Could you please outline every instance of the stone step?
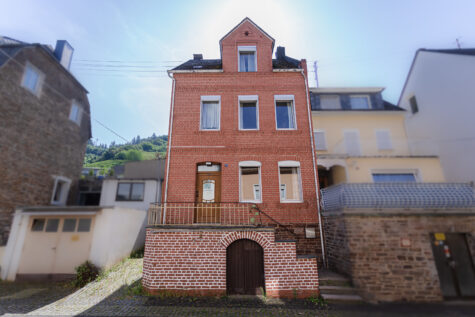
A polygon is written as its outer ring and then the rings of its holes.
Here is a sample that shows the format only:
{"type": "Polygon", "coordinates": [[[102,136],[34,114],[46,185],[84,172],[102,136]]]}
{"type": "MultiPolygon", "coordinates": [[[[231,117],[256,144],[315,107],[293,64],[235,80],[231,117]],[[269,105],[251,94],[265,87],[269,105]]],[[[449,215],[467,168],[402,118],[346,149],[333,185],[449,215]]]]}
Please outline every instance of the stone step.
{"type": "Polygon", "coordinates": [[[326,294],[322,293],[321,295],[327,302],[332,303],[363,303],[363,299],[358,295],[338,294],[326,294]]]}
{"type": "Polygon", "coordinates": [[[355,288],[347,286],[330,286],[324,285],[319,287],[321,295],[322,294],[342,294],[353,295],[357,295],[356,290],[355,288]]]}

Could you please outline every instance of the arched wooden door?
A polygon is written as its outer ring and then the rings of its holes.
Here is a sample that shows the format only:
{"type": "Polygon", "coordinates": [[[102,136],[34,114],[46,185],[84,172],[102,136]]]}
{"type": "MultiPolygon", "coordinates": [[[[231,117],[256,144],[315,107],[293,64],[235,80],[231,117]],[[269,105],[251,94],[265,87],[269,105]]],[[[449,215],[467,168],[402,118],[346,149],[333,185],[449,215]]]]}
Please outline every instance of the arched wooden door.
{"type": "Polygon", "coordinates": [[[227,247],[227,290],[228,294],[262,295],[265,289],[264,270],[264,260],[262,247],[257,243],[251,240],[243,239],[234,242],[227,247]]]}

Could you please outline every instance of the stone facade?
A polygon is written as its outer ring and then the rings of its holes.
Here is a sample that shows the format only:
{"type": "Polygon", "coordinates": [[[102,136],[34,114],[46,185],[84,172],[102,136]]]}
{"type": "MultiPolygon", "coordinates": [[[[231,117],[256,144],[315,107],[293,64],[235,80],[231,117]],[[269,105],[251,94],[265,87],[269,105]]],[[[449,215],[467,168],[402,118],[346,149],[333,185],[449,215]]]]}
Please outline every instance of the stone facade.
{"type": "Polygon", "coordinates": [[[91,135],[87,91],[59,63],[54,57],[38,45],[27,45],[16,53],[13,58],[0,66],[0,147],[0,246],[6,244],[10,230],[12,215],[16,206],[35,205],[50,205],[54,183],[53,175],[66,177],[71,180],[70,199],[76,199],[73,186],[80,175],[87,141],[91,135]],[[28,61],[45,75],[41,93],[38,97],[21,86],[25,63],[28,61]],[[73,98],[82,108],[83,113],[80,127],[68,118],[73,98]]]}
{"type": "Polygon", "coordinates": [[[442,232],[447,233],[453,232],[468,234],[472,257],[475,255],[474,239],[475,233],[475,213],[470,211],[430,210],[384,210],[354,209],[337,212],[330,212],[324,213],[324,231],[327,260],[330,268],[351,277],[354,284],[366,300],[375,301],[396,301],[429,302],[443,300],[430,239],[430,233],[442,232]],[[402,243],[403,239],[411,244],[405,247],[402,243]]]}
{"type": "Polygon", "coordinates": [[[146,246],[145,250],[143,284],[148,292],[158,294],[163,293],[216,296],[226,295],[226,249],[233,242],[239,239],[248,239],[257,242],[264,250],[265,293],[269,297],[303,298],[318,295],[318,273],[316,259],[311,257],[297,257],[296,252],[296,242],[276,242],[273,229],[199,229],[182,229],[148,228],[146,236],[146,246]]]}

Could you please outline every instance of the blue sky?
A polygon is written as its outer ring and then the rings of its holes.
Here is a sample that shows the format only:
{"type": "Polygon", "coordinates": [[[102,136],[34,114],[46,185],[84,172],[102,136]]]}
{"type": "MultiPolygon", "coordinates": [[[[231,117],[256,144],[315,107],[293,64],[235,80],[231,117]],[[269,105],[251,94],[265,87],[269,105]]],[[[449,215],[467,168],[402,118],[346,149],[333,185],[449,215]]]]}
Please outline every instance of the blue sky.
{"type": "MultiPolygon", "coordinates": [[[[144,137],[153,134],[167,134],[171,87],[171,80],[164,71],[192,57],[192,53],[203,53],[205,58],[219,58],[219,39],[246,16],[250,18],[276,39],[276,46],[285,46],[287,55],[296,58],[307,58],[310,71],[314,60],[318,60],[320,86],[386,86],[383,96],[390,102],[396,103],[415,52],[419,48],[455,48],[458,37],[463,47],[475,47],[475,30],[474,23],[475,1],[400,0],[396,1],[365,0],[341,1],[202,0],[197,1],[75,1],[1,0],[0,23],[0,34],[28,42],[37,42],[54,45],[57,39],[67,39],[75,49],[71,70],[89,91],[93,117],[106,125],[128,140],[137,135],[144,137]]],[[[102,143],[125,142],[93,121],[93,138],[102,143]]],[[[310,85],[315,86],[313,71],[310,75],[310,85]]]]}

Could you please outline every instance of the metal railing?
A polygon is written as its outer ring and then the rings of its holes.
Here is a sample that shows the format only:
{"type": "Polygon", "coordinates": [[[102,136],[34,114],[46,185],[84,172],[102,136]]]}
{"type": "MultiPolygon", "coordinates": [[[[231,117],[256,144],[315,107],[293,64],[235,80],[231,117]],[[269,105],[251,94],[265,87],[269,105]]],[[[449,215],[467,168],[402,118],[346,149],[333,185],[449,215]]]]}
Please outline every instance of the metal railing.
{"type": "Polygon", "coordinates": [[[245,225],[254,226],[262,224],[261,214],[254,204],[246,203],[224,202],[216,203],[175,202],[174,202],[169,202],[165,203],[151,203],[148,213],[148,225],[165,225],[163,224],[176,225],[202,224],[211,225],[245,225]]]}
{"type": "Polygon", "coordinates": [[[467,183],[403,183],[344,183],[328,187],[321,190],[322,194],[322,206],[324,211],[332,211],[339,210],[343,208],[471,208],[475,207],[475,199],[473,187],[467,183]]]}

